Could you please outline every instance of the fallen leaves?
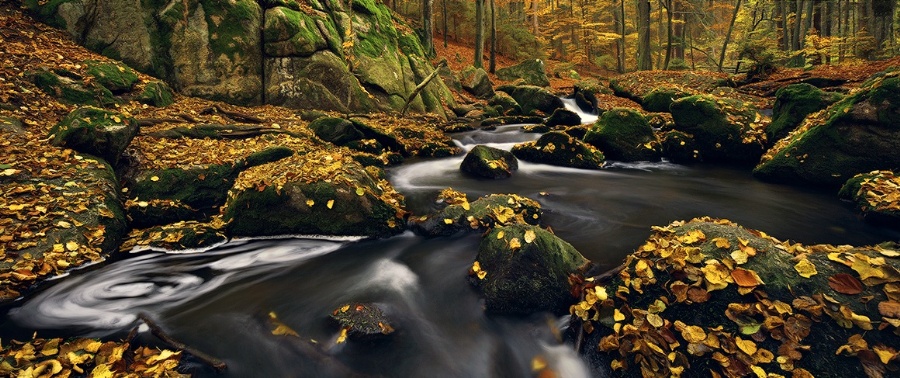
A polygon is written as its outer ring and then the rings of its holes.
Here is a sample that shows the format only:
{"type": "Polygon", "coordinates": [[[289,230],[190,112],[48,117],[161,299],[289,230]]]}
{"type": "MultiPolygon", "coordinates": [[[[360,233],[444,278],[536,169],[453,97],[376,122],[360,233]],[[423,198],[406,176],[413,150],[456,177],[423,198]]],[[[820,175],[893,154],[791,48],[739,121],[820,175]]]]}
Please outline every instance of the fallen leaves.
{"type": "Polygon", "coordinates": [[[845,273],[838,273],[828,278],[828,283],[831,288],[840,293],[850,295],[855,295],[861,293],[863,289],[862,283],[854,277],[845,273]]]}

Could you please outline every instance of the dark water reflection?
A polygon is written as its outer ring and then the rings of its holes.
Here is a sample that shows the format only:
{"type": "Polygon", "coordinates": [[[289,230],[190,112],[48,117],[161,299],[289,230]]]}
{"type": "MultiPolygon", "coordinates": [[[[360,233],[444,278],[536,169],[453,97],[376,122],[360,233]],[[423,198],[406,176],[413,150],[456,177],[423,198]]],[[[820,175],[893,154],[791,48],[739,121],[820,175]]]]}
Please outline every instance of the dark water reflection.
{"type": "MultiPolygon", "coordinates": [[[[188,255],[147,253],[90,271],[78,272],[17,305],[1,320],[0,335],[4,340],[38,330],[40,335],[124,335],[134,325],[137,313],[146,311],[179,340],[228,361],[226,377],[339,377],[354,373],[398,377],[531,377],[531,359],[540,353],[566,377],[590,376],[582,362],[553,336],[559,320],[541,314],[529,318],[485,317],[480,299],[466,281],[465,275],[477,252],[478,234],[428,239],[406,234],[383,241],[341,241],[293,239],[236,242],[206,253],[188,255]],[[374,302],[395,320],[397,333],[384,342],[334,344],[338,329],[326,317],[334,309],[350,301],[374,302]],[[300,334],[302,339],[273,336],[266,320],[270,311],[300,334]]],[[[545,223],[589,258],[607,267],[615,266],[650,234],[650,226],[705,215],[726,218],[781,238],[809,243],[866,244],[899,239],[896,233],[861,223],[850,207],[832,194],[756,182],[747,172],[720,167],[687,167],[663,163],[615,164],[601,171],[575,170],[521,162],[519,172],[507,181],[487,181],[464,176],[457,169],[462,157],[414,162],[388,171],[390,179],[405,196],[411,209],[420,215],[433,208],[435,195],[447,186],[468,193],[471,199],[490,193],[517,193],[540,201],[545,211],[545,223]]],[[[516,127],[502,127],[492,132],[477,131],[456,136],[465,149],[481,143],[504,147],[537,137],[519,132],[516,127]]],[[[214,376],[214,372],[199,369],[199,376],[214,376]]]]}

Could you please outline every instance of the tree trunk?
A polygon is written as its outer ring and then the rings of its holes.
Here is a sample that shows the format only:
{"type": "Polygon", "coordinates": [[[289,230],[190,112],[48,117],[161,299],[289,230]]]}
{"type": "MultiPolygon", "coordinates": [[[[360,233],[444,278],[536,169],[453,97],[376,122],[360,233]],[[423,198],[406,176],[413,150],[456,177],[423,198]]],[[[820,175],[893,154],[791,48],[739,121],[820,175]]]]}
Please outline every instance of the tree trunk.
{"type": "Polygon", "coordinates": [[[423,29],[424,38],[423,42],[426,54],[433,57],[434,51],[433,28],[433,0],[422,0],[422,9],[423,29]]]}
{"type": "Polygon", "coordinates": [[[674,3],[673,0],[666,0],[665,5],[667,17],[667,39],[665,61],[664,59],[663,68],[668,69],[669,64],[673,51],[673,37],[674,33],[673,24],[673,7],[674,3]]]}
{"type": "Polygon", "coordinates": [[[491,14],[490,25],[490,39],[491,43],[490,47],[489,64],[489,73],[495,73],[496,69],[496,61],[497,39],[496,16],[495,0],[490,0],[490,10],[491,14]]]}
{"type": "Polygon", "coordinates": [[[614,25],[620,30],[621,38],[616,41],[617,53],[617,70],[620,74],[625,72],[625,57],[626,53],[625,48],[625,41],[626,37],[625,26],[625,0],[619,0],[620,9],[620,13],[613,12],[614,18],[614,25]]]}
{"type": "Polygon", "coordinates": [[[723,71],[723,65],[727,49],[734,27],[737,16],[741,6],[742,0],[737,0],[732,17],[730,21],[729,27],[725,37],[718,64],[718,71],[721,72],[723,71]]]}
{"type": "Polygon", "coordinates": [[[444,48],[448,48],[448,41],[447,43],[448,35],[448,21],[447,4],[447,0],[442,0],[443,16],[443,44],[444,48]]]}
{"type": "Polygon", "coordinates": [[[790,31],[789,24],[789,17],[790,11],[789,6],[787,1],[780,2],[780,6],[782,18],[782,51],[790,51],[792,46],[791,41],[790,31]]]}
{"type": "Polygon", "coordinates": [[[804,4],[805,6],[805,17],[803,21],[803,26],[800,35],[800,46],[801,48],[805,46],[805,41],[806,33],[812,28],[813,14],[813,10],[814,0],[805,0],[804,4]]]}
{"type": "Polygon", "coordinates": [[[533,30],[533,34],[536,38],[539,34],[539,30],[538,11],[539,9],[538,0],[532,0],[532,8],[533,16],[532,14],[533,30]]]}
{"type": "Polygon", "coordinates": [[[796,7],[794,23],[793,27],[794,27],[792,39],[792,46],[791,51],[795,51],[800,50],[802,42],[801,41],[802,19],[803,0],[796,0],[796,7]]]}
{"type": "Polygon", "coordinates": [[[648,70],[652,69],[652,62],[650,44],[650,5],[649,0],[636,0],[638,24],[637,26],[638,32],[638,38],[637,55],[638,53],[637,66],[637,70],[648,70]]]}
{"type": "Polygon", "coordinates": [[[475,41],[474,64],[475,68],[483,68],[484,33],[484,10],[485,0],[475,0],[476,7],[475,28],[475,41]]]}

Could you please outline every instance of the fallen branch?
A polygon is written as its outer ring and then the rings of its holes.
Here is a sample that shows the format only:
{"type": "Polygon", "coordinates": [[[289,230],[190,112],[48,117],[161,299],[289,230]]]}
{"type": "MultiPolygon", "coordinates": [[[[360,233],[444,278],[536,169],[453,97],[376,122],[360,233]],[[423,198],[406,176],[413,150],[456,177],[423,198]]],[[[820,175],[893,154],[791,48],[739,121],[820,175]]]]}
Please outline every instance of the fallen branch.
{"type": "Polygon", "coordinates": [[[145,119],[138,119],[137,121],[139,126],[152,126],[164,123],[183,123],[183,119],[171,118],[147,118],[145,119]]]}
{"type": "Polygon", "coordinates": [[[605,283],[612,278],[617,275],[626,267],[624,263],[598,275],[593,277],[594,282],[601,283],[605,283]]]}
{"type": "Polygon", "coordinates": [[[412,92],[400,112],[401,116],[405,114],[408,108],[411,103],[416,97],[433,78],[437,76],[439,70],[447,64],[443,60],[435,67],[434,71],[430,74],[420,83],[417,86],[412,92]]]}
{"type": "Polygon", "coordinates": [[[204,109],[200,111],[200,114],[206,114],[219,113],[228,117],[236,121],[243,122],[258,124],[265,123],[265,120],[252,115],[240,112],[230,111],[223,109],[220,105],[216,104],[212,106],[204,109]]]}
{"type": "Polygon", "coordinates": [[[226,363],[201,351],[195,349],[176,340],[169,335],[146,313],[140,313],[137,317],[149,327],[152,334],[173,348],[178,349],[192,355],[206,364],[214,368],[216,371],[221,372],[227,369],[226,363]]]}
{"type": "Polygon", "coordinates": [[[189,122],[194,123],[198,123],[202,122],[201,120],[189,114],[185,113],[176,113],[175,115],[189,122]]]}

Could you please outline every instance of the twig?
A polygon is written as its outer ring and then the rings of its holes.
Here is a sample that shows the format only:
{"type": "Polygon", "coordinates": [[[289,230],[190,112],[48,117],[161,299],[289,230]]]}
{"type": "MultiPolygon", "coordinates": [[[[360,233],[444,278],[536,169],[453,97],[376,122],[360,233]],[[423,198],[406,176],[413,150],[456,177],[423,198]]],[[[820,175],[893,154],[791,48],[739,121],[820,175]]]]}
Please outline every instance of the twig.
{"type": "Polygon", "coordinates": [[[138,313],[138,318],[146,324],[150,329],[152,334],[164,342],[176,349],[178,349],[192,355],[206,364],[214,368],[216,371],[221,372],[228,368],[227,367],[226,363],[203,352],[186,345],[176,340],[170,336],[146,313],[138,313]]]}
{"type": "Polygon", "coordinates": [[[594,281],[599,283],[601,282],[605,282],[612,278],[618,274],[626,267],[624,263],[616,267],[593,277],[594,281]]]}
{"type": "Polygon", "coordinates": [[[421,91],[433,78],[437,76],[439,70],[446,65],[446,62],[442,61],[435,68],[433,72],[426,77],[412,92],[400,112],[401,116],[405,114],[408,108],[411,103],[421,91]]]}

